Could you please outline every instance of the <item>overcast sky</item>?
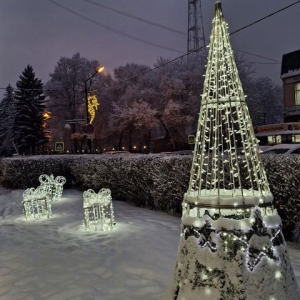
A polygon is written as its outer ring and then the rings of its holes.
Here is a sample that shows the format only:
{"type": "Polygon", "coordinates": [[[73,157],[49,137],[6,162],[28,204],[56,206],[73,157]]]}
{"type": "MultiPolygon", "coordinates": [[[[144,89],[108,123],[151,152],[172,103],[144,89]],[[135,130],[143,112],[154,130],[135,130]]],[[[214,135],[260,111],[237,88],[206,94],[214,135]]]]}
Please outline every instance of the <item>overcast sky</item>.
{"type": "MultiPolygon", "coordinates": [[[[5,88],[9,83],[14,87],[22,72],[28,64],[32,65],[37,77],[45,84],[61,56],[69,57],[78,52],[84,57],[97,60],[106,67],[106,72],[112,72],[113,68],[129,63],[146,64],[152,67],[159,56],[174,58],[182,54],[181,53],[156,47],[134,40],[101,27],[99,23],[110,28],[149,42],[184,52],[186,51],[187,37],[183,35],[147,24],[90,3],[84,0],[52,0],[74,12],[72,13],[56,5],[49,0],[0,0],[0,58],[1,62],[0,87],[5,88]],[[78,13],[86,18],[81,18],[78,13]]],[[[232,47],[276,60],[277,64],[268,64],[272,61],[249,55],[244,55],[248,60],[265,64],[255,64],[257,71],[257,76],[268,76],[277,83],[281,84],[280,75],[280,65],[283,54],[300,49],[300,2],[290,8],[244,30],[231,36],[232,47]]],[[[187,33],[188,9],[188,0],[89,0],[96,3],[103,4],[126,13],[182,31],[187,33]]],[[[297,0],[222,0],[223,10],[228,25],[230,33],[288,5],[297,0]]],[[[214,0],[202,0],[202,9],[205,34],[208,42],[210,34],[214,8],[214,0]]]]}

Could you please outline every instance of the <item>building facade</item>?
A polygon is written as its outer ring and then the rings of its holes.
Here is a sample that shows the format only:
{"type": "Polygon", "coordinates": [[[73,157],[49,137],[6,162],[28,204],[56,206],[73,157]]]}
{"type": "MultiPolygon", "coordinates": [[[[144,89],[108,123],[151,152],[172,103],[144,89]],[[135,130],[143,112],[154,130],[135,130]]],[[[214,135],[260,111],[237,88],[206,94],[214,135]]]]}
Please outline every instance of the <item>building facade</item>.
{"type": "Polygon", "coordinates": [[[260,141],[260,145],[271,145],[283,143],[300,143],[300,49],[292,52],[284,54],[282,58],[281,73],[281,77],[283,85],[284,107],[284,123],[278,124],[272,124],[254,127],[256,136],[260,141]]]}
{"type": "Polygon", "coordinates": [[[291,52],[283,55],[282,59],[281,74],[281,78],[283,82],[284,100],[284,123],[293,122],[300,122],[300,50],[296,50],[298,51],[291,52]]]}

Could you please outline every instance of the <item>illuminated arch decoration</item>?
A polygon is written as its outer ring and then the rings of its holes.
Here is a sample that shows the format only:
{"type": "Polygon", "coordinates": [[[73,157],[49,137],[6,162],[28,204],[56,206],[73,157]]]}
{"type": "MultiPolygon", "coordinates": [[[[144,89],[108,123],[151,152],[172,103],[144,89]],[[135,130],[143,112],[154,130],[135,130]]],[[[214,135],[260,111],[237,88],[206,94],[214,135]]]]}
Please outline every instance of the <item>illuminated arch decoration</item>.
{"type": "Polygon", "coordinates": [[[97,109],[98,111],[98,107],[100,104],[98,101],[96,96],[94,95],[89,95],[88,98],[88,111],[90,115],[90,124],[92,123],[95,117],[95,113],[97,109]]]}
{"type": "Polygon", "coordinates": [[[272,203],[273,199],[259,152],[258,141],[255,136],[229,39],[228,29],[223,15],[220,1],[216,1],[204,86],[200,111],[188,192],[184,195],[181,231],[171,300],[219,300],[223,299],[238,300],[271,300],[300,299],[299,293],[281,230],[281,220],[272,203]]]}

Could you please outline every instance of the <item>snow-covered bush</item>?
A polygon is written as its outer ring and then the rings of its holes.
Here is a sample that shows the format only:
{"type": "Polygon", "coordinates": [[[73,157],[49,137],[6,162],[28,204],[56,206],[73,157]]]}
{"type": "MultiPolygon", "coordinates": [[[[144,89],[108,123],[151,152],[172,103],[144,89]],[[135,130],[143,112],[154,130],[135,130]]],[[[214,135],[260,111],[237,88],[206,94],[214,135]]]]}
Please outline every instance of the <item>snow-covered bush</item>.
{"type": "Polygon", "coordinates": [[[297,155],[286,156],[282,155],[269,155],[262,158],[270,186],[271,191],[274,196],[274,206],[278,211],[283,223],[283,231],[286,239],[291,240],[295,235],[295,230],[299,233],[300,219],[300,213],[299,215],[300,207],[300,157],[297,155]]]}
{"type": "MultiPolygon", "coordinates": [[[[179,214],[181,213],[181,205],[184,193],[187,191],[192,159],[190,155],[186,156],[157,154],[141,155],[124,155],[118,154],[110,155],[105,154],[101,155],[62,155],[6,158],[0,159],[0,183],[7,187],[24,189],[30,187],[35,187],[39,185],[38,177],[42,174],[52,174],[56,176],[60,175],[67,178],[65,188],[76,187],[82,189],[90,188],[97,190],[104,188],[111,189],[113,199],[128,201],[133,203],[137,206],[179,214]]],[[[287,156],[278,155],[274,156],[264,156],[263,161],[271,189],[274,196],[274,205],[282,219],[285,238],[291,240],[300,224],[300,201],[299,197],[300,185],[300,158],[296,156],[287,156]]]]}

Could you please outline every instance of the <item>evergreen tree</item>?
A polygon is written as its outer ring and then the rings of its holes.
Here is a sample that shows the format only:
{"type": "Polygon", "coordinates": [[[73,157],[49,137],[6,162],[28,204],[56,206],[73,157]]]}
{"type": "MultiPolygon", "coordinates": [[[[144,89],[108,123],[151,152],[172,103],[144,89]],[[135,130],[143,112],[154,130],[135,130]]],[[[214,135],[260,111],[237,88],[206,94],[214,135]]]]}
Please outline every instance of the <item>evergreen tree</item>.
{"type": "Polygon", "coordinates": [[[13,88],[9,85],[8,85],[5,92],[3,100],[0,103],[0,156],[8,156],[12,155],[13,151],[14,151],[12,141],[11,141],[13,137],[13,130],[12,130],[14,119],[14,111],[15,113],[14,104],[14,93],[13,88]]]}
{"type": "Polygon", "coordinates": [[[15,93],[15,105],[16,111],[14,125],[14,130],[15,142],[20,153],[29,154],[36,154],[42,145],[46,143],[47,139],[44,124],[44,119],[43,115],[45,104],[43,92],[43,84],[37,77],[36,79],[32,66],[28,65],[22,73],[20,79],[17,83],[17,89],[15,93]]]}

